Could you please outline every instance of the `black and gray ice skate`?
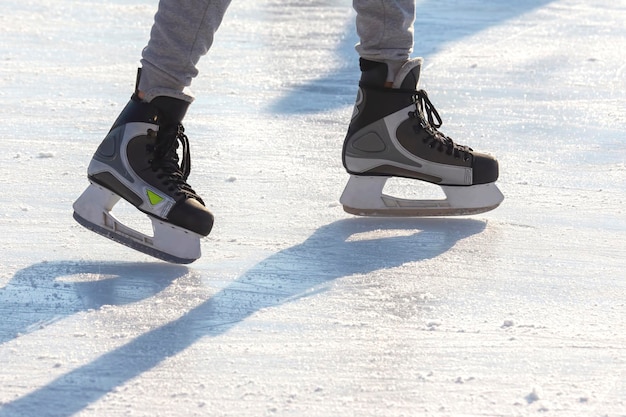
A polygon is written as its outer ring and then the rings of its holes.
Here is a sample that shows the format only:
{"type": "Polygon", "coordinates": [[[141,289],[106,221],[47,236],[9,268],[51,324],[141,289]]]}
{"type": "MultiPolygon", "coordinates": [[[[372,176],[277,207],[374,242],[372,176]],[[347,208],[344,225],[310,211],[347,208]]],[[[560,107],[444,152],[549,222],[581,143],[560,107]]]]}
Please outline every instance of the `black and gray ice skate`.
{"type": "Polygon", "coordinates": [[[213,217],[200,198],[187,182],[190,169],[189,143],[181,123],[190,103],[170,97],[158,97],[147,103],[140,100],[135,93],[95,153],[88,168],[89,186],[73,205],[75,220],[89,229],[127,246],[163,260],[176,263],[190,263],[201,256],[200,238],[209,234],[213,224],[213,217]],[[111,210],[121,197],[149,216],[152,223],[153,236],[147,236],[122,223],[112,215],[111,210]]]}
{"type": "Polygon", "coordinates": [[[407,60],[396,75],[392,86],[386,86],[388,66],[384,63],[361,60],[362,75],[353,115],[343,147],[343,165],[351,176],[340,199],[346,212],[359,215],[398,216],[426,216],[474,214],[494,209],[502,202],[503,196],[494,183],[498,177],[498,163],[494,158],[458,144],[438,130],[442,120],[425,92],[417,88],[419,80],[422,58],[407,60]],[[408,200],[385,195],[383,189],[387,180],[392,177],[403,177],[440,185],[447,198],[439,200],[408,200]]]}

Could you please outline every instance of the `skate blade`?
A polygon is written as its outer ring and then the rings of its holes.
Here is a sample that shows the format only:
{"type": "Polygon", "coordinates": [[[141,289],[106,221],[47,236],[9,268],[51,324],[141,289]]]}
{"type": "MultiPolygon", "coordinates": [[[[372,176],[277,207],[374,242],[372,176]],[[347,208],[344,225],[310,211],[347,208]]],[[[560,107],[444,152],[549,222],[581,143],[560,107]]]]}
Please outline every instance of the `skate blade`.
{"type": "Polygon", "coordinates": [[[168,262],[180,264],[187,264],[195,261],[201,256],[200,235],[194,233],[161,220],[150,216],[154,235],[148,236],[123,224],[110,213],[113,207],[121,198],[109,190],[96,184],[91,184],[76,201],[73,206],[74,212],[73,217],[79,224],[96,233],[143,253],[168,262]]]}
{"type": "Polygon", "coordinates": [[[340,200],[346,213],[362,216],[414,217],[474,215],[496,209],[505,198],[494,183],[469,186],[440,186],[446,197],[445,199],[411,200],[398,198],[384,194],[383,189],[386,182],[390,177],[378,176],[361,176],[351,175],[340,200]]]}

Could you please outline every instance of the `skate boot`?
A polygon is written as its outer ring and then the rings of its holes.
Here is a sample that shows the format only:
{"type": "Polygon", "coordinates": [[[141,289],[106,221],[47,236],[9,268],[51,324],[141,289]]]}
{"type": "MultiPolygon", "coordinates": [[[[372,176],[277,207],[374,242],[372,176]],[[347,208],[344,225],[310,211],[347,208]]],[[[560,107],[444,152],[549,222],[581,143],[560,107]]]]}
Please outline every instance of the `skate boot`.
{"type": "Polygon", "coordinates": [[[74,218],[86,228],[132,248],[163,260],[176,263],[189,263],[201,257],[200,238],[209,234],[213,224],[213,217],[202,200],[186,182],[190,171],[189,143],[181,123],[190,103],[170,97],[158,97],[148,103],[141,101],[135,93],[116,121],[96,152],[88,168],[89,186],[74,204],[74,218]],[[121,197],[149,216],[151,221],[154,235],[148,236],[123,224],[111,214],[111,210],[121,197]],[[181,156],[180,161],[178,153],[179,143],[181,156]]]}
{"type": "Polygon", "coordinates": [[[498,177],[498,163],[494,158],[458,144],[438,130],[443,122],[424,90],[417,90],[422,60],[417,58],[408,61],[399,69],[390,88],[385,85],[388,73],[387,64],[360,59],[362,74],[353,115],[343,147],[342,160],[350,178],[340,199],[345,211],[357,215],[382,216],[433,216],[473,214],[488,211],[497,207],[504,198],[494,183],[498,177]],[[383,193],[384,184],[391,177],[403,177],[439,185],[447,198],[440,200],[411,200],[396,198],[383,193]]]}

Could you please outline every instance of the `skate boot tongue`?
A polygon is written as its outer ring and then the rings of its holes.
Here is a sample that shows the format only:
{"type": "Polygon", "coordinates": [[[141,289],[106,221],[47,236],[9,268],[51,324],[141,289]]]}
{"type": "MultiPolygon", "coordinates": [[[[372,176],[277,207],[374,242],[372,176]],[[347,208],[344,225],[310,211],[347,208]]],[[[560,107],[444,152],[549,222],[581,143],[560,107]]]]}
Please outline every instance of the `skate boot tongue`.
{"type": "Polygon", "coordinates": [[[404,63],[396,75],[392,87],[398,89],[402,89],[416,91],[418,87],[423,58],[415,58],[409,60],[404,63]]]}
{"type": "Polygon", "coordinates": [[[159,126],[159,130],[156,134],[156,142],[154,148],[154,157],[151,162],[153,170],[159,171],[158,179],[162,180],[170,192],[175,192],[177,196],[184,195],[188,198],[193,198],[203,203],[201,199],[186,182],[190,172],[190,162],[189,141],[184,132],[184,128],[181,122],[186,113],[190,103],[176,98],[165,96],[159,96],[150,101],[150,105],[157,111],[156,121],[159,126]],[[178,153],[179,143],[181,147],[181,158],[179,159],[178,153]]]}
{"type": "Polygon", "coordinates": [[[157,119],[157,123],[162,126],[175,126],[181,123],[189,107],[190,103],[183,100],[178,99],[166,96],[159,96],[150,101],[150,104],[156,108],[158,112],[157,119]]]}
{"type": "Polygon", "coordinates": [[[175,192],[179,195],[184,195],[188,198],[193,198],[204,204],[202,200],[195,192],[186,181],[190,173],[191,167],[190,159],[189,142],[182,125],[161,127],[157,134],[157,140],[154,151],[154,159],[152,159],[152,168],[160,173],[157,178],[161,179],[164,185],[168,186],[169,192],[175,192]],[[181,158],[179,159],[177,150],[180,142],[181,148],[181,158]]]}

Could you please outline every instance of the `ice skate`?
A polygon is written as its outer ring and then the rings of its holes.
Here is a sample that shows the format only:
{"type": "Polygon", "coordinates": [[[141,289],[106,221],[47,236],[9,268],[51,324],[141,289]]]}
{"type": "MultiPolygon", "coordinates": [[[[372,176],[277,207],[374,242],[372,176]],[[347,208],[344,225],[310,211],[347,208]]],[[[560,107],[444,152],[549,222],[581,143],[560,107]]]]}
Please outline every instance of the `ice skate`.
{"type": "Polygon", "coordinates": [[[213,224],[213,216],[206,208],[203,201],[186,182],[190,171],[189,144],[181,123],[189,103],[171,97],[158,97],[149,103],[140,101],[135,93],[97,150],[88,168],[89,186],[73,205],[75,219],[90,230],[149,255],[174,263],[190,263],[201,256],[200,239],[209,234],[213,224]],[[110,212],[121,197],[149,216],[152,223],[153,235],[148,236],[122,223],[110,212]],[[182,146],[180,164],[178,152],[179,142],[182,146]]]}
{"type": "Polygon", "coordinates": [[[355,108],[343,148],[343,165],[351,176],[340,199],[345,211],[357,215],[380,216],[439,216],[476,214],[494,209],[502,202],[503,196],[494,183],[498,177],[498,163],[494,158],[458,144],[437,130],[443,122],[424,90],[418,90],[418,85],[422,59],[416,58],[406,62],[395,75],[391,86],[386,85],[388,74],[388,64],[361,60],[362,73],[355,108]],[[383,194],[383,189],[387,180],[392,177],[403,177],[435,184],[441,187],[447,198],[439,200],[407,200],[383,194]]]}

